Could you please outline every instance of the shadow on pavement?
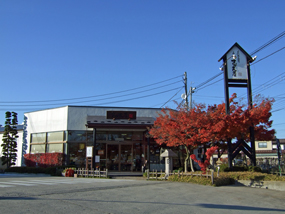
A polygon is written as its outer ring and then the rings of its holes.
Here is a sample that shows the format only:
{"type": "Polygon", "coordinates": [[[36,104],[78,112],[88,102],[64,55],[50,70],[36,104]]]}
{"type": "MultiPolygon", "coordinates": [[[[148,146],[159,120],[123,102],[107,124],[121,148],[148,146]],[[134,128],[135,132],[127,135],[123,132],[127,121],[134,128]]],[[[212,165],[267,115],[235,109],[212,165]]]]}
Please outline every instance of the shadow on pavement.
{"type": "Polygon", "coordinates": [[[255,207],[246,206],[234,205],[227,205],[209,204],[196,204],[196,206],[199,206],[204,208],[215,209],[219,209],[236,210],[253,211],[280,211],[285,212],[285,209],[275,209],[271,208],[255,207]]]}

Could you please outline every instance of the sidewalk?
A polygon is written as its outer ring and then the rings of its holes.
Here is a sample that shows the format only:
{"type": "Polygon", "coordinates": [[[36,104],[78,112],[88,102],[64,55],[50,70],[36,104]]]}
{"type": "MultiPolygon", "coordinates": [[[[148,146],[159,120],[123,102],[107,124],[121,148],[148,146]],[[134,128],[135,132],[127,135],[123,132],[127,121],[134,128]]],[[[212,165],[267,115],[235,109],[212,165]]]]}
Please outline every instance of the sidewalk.
{"type": "Polygon", "coordinates": [[[0,173],[0,178],[3,177],[49,177],[52,175],[41,173],[36,174],[34,173],[15,173],[11,172],[7,173],[8,172],[4,173],[0,173]]]}

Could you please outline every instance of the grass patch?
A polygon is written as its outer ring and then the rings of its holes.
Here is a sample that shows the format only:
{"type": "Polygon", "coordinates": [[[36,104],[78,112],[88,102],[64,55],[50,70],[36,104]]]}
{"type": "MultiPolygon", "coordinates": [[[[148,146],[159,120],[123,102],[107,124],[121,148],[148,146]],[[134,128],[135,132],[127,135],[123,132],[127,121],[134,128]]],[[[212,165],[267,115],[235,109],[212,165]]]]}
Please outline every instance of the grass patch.
{"type": "Polygon", "coordinates": [[[214,173],[214,184],[211,183],[211,179],[209,178],[198,176],[188,176],[182,175],[184,176],[173,175],[169,176],[168,181],[177,182],[182,182],[193,183],[202,185],[217,186],[221,186],[230,185],[235,183],[235,180],[245,180],[266,181],[285,181],[285,176],[279,177],[281,176],[269,174],[266,173],[256,172],[245,171],[247,172],[221,172],[219,173],[219,177],[217,177],[217,173],[214,173]]]}

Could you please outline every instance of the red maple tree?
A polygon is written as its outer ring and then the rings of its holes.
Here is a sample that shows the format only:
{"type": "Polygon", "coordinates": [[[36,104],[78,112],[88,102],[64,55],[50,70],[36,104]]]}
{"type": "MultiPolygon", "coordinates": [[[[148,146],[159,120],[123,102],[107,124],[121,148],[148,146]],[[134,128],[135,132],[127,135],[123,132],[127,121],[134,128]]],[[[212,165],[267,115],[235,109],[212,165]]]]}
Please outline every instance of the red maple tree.
{"type": "Polygon", "coordinates": [[[187,166],[186,162],[194,149],[200,146],[209,147],[217,146],[222,149],[221,144],[224,148],[228,139],[232,139],[250,141],[249,127],[254,127],[255,134],[255,138],[259,140],[269,140],[273,139],[275,133],[274,129],[270,129],[273,121],[270,121],[272,104],[274,100],[264,99],[260,102],[247,107],[238,103],[236,94],[233,94],[230,100],[230,114],[226,114],[225,103],[222,103],[218,105],[209,105],[206,109],[206,106],[201,104],[196,105],[193,109],[189,110],[185,108],[178,107],[177,110],[163,109],[154,123],[153,127],[148,131],[158,144],[165,144],[170,147],[184,146],[187,154],[185,161],[185,170],[187,166]]]}

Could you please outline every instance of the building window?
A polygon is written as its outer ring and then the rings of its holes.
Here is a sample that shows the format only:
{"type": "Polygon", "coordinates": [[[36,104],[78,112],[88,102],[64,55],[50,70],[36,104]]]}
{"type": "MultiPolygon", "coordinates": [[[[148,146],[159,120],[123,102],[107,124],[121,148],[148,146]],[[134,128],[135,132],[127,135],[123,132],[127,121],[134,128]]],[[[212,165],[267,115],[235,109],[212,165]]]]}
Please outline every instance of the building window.
{"type": "Polygon", "coordinates": [[[32,145],[31,146],[31,154],[41,153],[45,153],[45,145],[47,144],[34,144],[32,145]]]}
{"type": "Polygon", "coordinates": [[[112,132],[108,134],[108,141],[123,141],[132,140],[132,132],[112,132]]]}
{"type": "Polygon", "coordinates": [[[47,144],[47,153],[63,153],[63,146],[62,142],[61,144],[54,143],[52,144],[47,144]]]}
{"type": "Polygon", "coordinates": [[[96,140],[100,140],[105,141],[107,140],[107,133],[105,132],[97,132],[96,130],[96,140]]]}
{"type": "Polygon", "coordinates": [[[47,135],[47,142],[60,142],[64,141],[64,132],[62,131],[58,132],[48,132],[47,135]]]}
{"type": "Polygon", "coordinates": [[[46,133],[33,133],[35,134],[31,134],[31,143],[45,143],[46,141],[46,133]]]}
{"type": "Polygon", "coordinates": [[[267,142],[259,142],[258,144],[258,148],[267,148],[267,142]]]}
{"type": "Polygon", "coordinates": [[[68,141],[79,142],[86,142],[86,133],[87,135],[87,141],[89,142],[93,142],[93,131],[87,131],[87,134],[86,131],[68,131],[68,141]]]}

